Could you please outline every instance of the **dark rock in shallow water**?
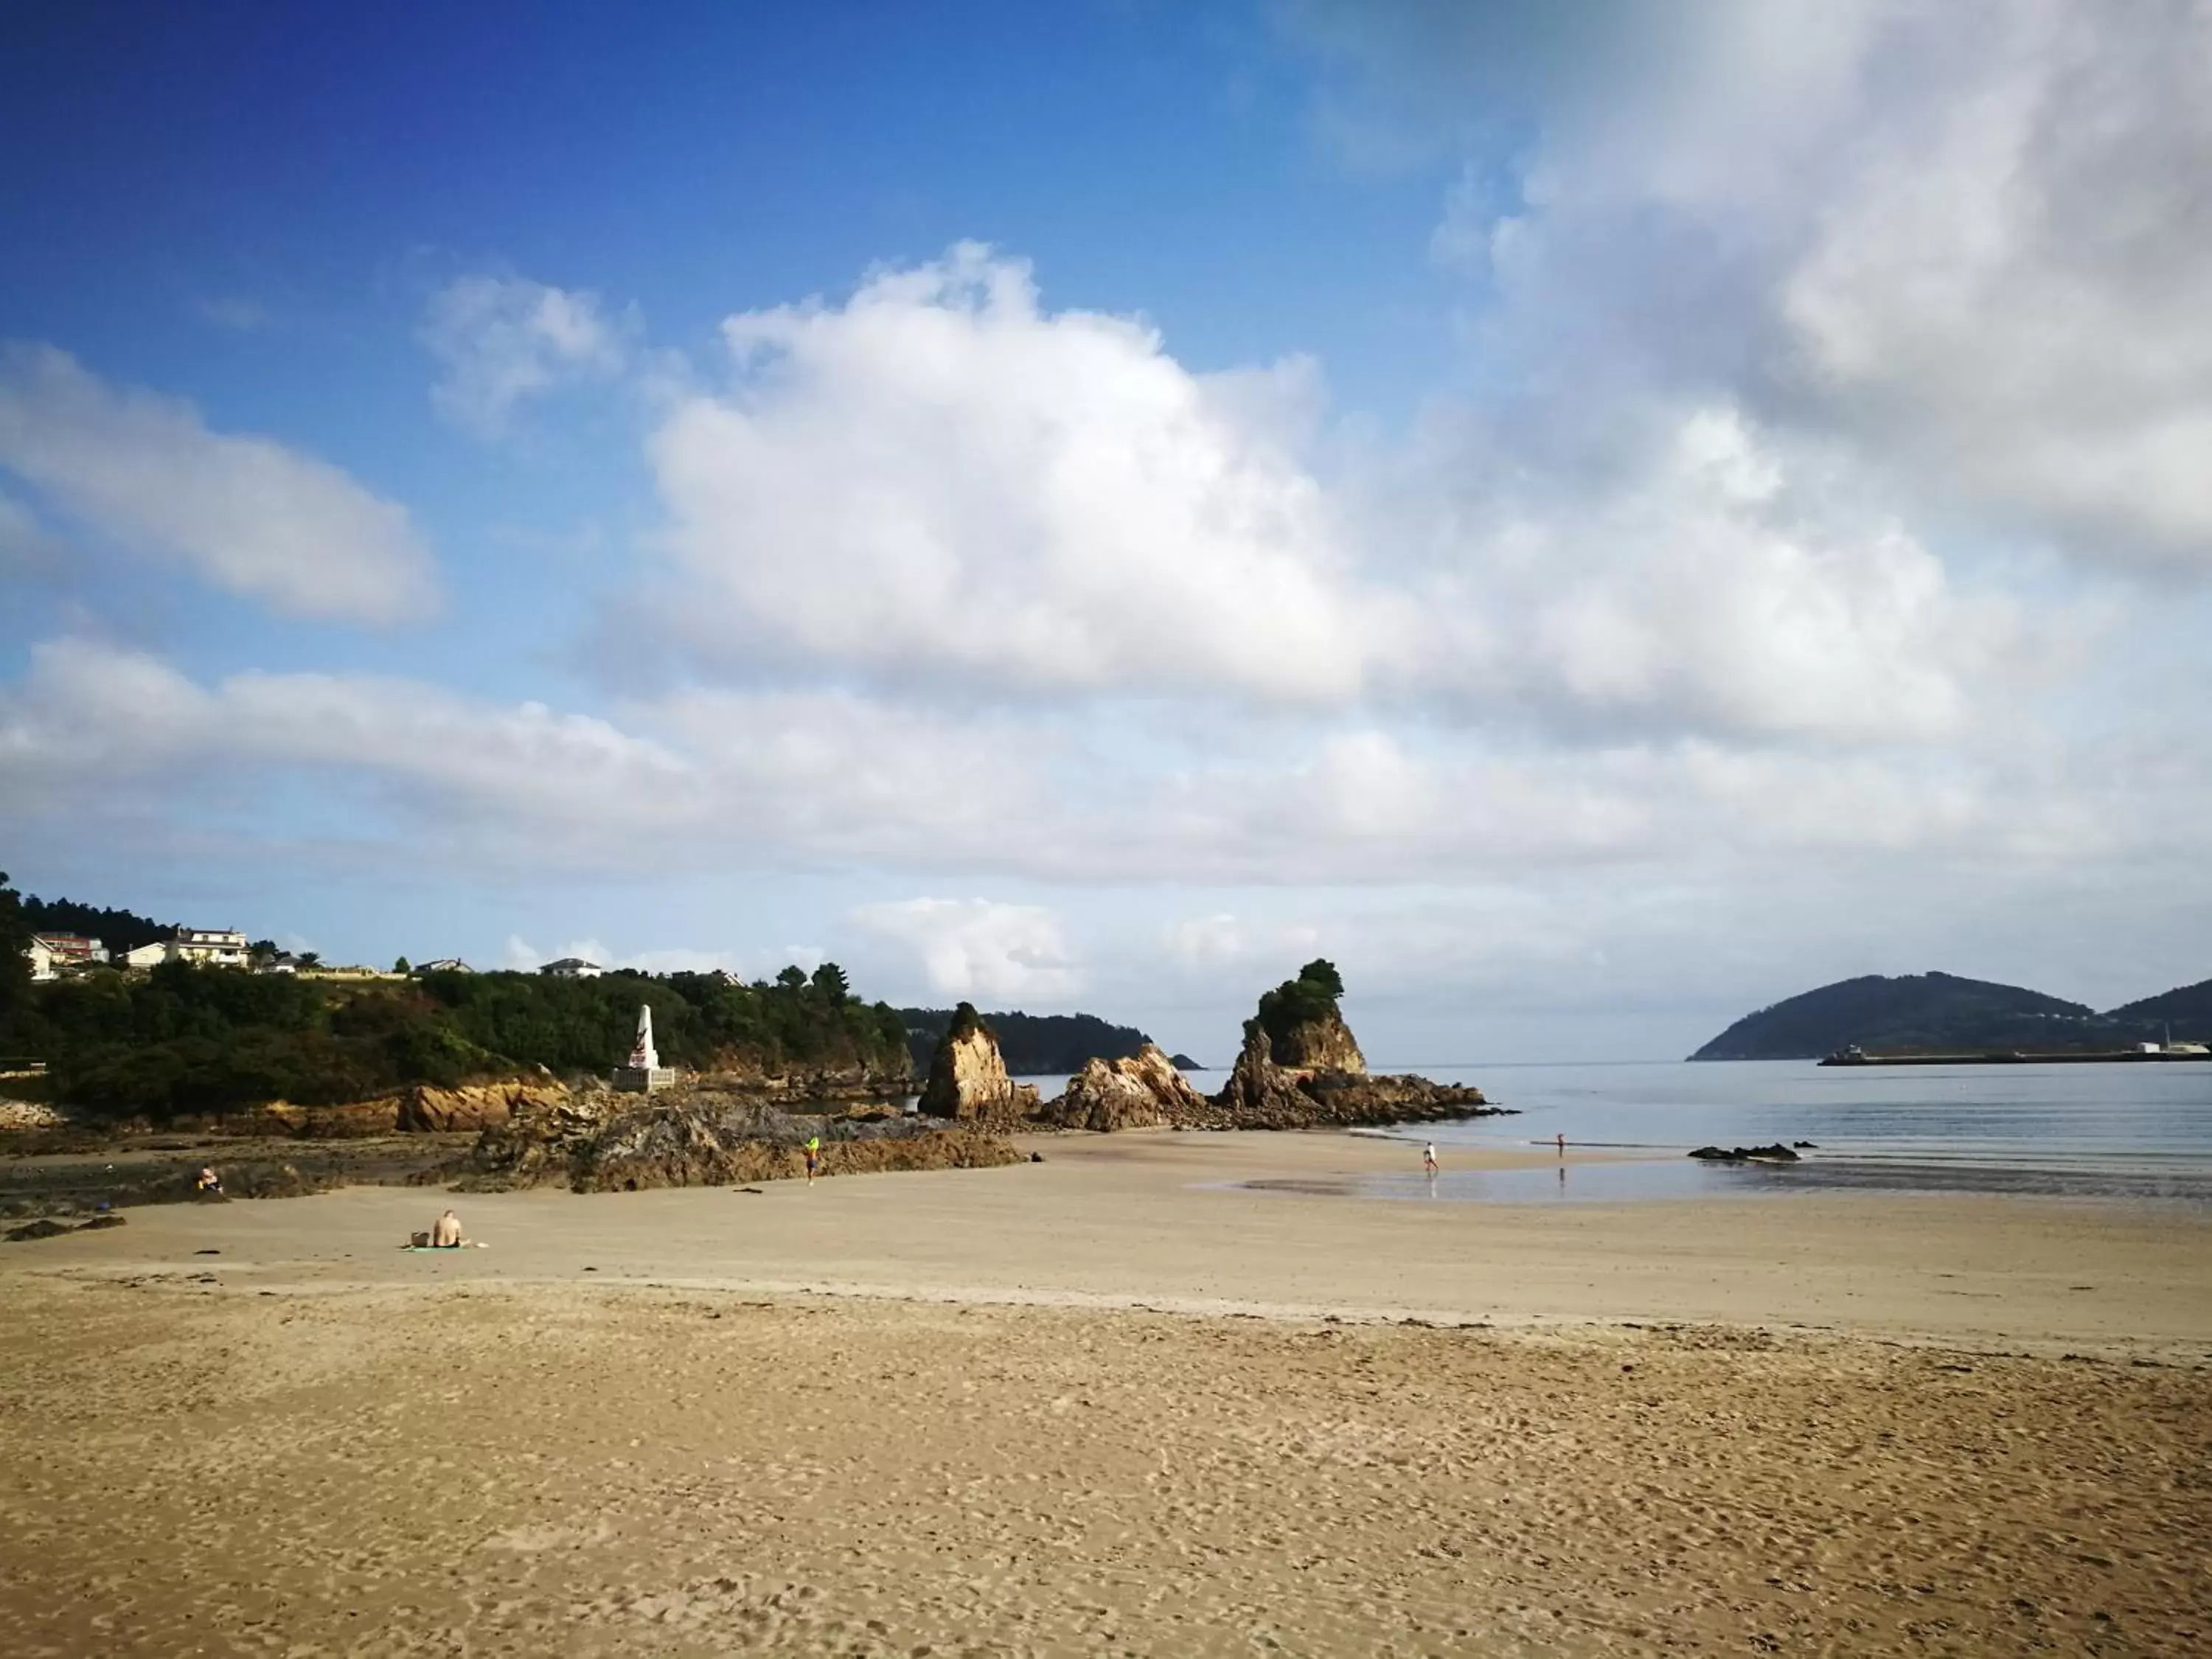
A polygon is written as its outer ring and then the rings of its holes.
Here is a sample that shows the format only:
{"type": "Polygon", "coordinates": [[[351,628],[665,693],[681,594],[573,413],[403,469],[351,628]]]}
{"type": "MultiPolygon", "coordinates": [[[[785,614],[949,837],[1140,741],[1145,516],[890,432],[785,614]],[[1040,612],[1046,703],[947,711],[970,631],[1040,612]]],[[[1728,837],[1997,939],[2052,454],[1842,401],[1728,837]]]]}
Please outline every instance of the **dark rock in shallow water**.
{"type": "Polygon", "coordinates": [[[1755,1161],[1801,1162],[1796,1152],[1788,1146],[1778,1142],[1765,1146],[1723,1148],[1708,1145],[1691,1152],[1687,1156],[1694,1159],[1736,1163],[1755,1161]]]}
{"type": "Polygon", "coordinates": [[[1817,1144],[1807,1139],[1800,1139],[1791,1143],[1794,1149],[1817,1149],[1817,1144]]]}
{"type": "Polygon", "coordinates": [[[123,1226],[127,1224],[124,1216],[111,1212],[101,1213],[82,1224],[76,1230],[80,1231],[112,1229],[123,1226]]]}

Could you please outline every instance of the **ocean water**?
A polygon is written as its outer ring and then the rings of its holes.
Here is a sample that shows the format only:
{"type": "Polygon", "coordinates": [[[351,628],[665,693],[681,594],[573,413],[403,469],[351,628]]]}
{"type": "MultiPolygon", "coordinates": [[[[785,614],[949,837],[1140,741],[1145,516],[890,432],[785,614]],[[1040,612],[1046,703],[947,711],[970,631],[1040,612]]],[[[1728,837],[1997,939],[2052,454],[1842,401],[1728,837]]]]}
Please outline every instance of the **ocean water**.
{"type": "Polygon", "coordinates": [[[1480,1196],[1590,1200],[1859,1188],[1994,1192],[2212,1202],[2212,1063],[1824,1068],[1811,1061],[1395,1067],[1482,1087],[1493,1103],[1517,1109],[1519,1115],[1434,1127],[1437,1144],[1527,1148],[1565,1133],[1571,1146],[1653,1155],[1650,1164],[1573,1166],[1563,1188],[1554,1170],[1492,1179],[1480,1196]],[[1813,1141],[1796,1166],[1710,1166],[1681,1156],[1694,1146],[1770,1144],[1813,1141]]]}
{"type": "MultiPolygon", "coordinates": [[[[2212,1206],[2212,1062],[2109,1065],[1821,1067],[1811,1061],[1769,1062],[1475,1065],[1377,1063],[1374,1068],[1474,1085],[1517,1115],[1382,1132],[1408,1141],[1409,1172],[1361,1185],[1360,1195],[1534,1203],[1773,1194],[1797,1191],[2012,1192],[2058,1197],[2126,1198],[2212,1206]],[[1550,1148],[1559,1133],[1577,1150],[1619,1153],[1621,1161],[1519,1170],[1479,1172],[1453,1170],[1453,1147],[1550,1148]],[[1796,1166],[1717,1166],[1686,1158],[1692,1147],[1762,1144],[1814,1141],[1796,1166]],[[1424,1139],[1437,1144],[1444,1171],[1433,1185],[1418,1172],[1416,1147],[1424,1139]]],[[[1218,1087],[1220,1073],[1194,1079],[1201,1088],[1218,1087]]],[[[1063,1079],[1034,1079],[1052,1093],[1063,1079]]]]}

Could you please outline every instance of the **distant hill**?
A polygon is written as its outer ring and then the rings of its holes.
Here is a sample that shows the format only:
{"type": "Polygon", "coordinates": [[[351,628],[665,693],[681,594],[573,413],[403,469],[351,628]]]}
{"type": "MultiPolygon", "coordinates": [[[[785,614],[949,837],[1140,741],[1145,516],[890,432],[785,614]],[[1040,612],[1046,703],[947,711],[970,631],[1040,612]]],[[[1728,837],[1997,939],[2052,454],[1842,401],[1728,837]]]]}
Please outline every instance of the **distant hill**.
{"type": "Polygon", "coordinates": [[[1872,1050],[1963,1051],[2064,1048],[2113,1043],[2118,1039],[2115,1028],[2087,1006],[2021,988],[1932,972],[1917,975],[1869,975],[1843,981],[1793,997],[1740,1019],[1689,1057],[1693,1060],[1819,1058],[1850,1043],[1872,1050]]]}
{"type": "Polygon", "coordinates": [[[2110,1011],[2107,1016],[2124,1040],[2161,1040],[2168,1026],[2174,1040],[2212,1042],[2212,979],[2127,1004],[2110,1011]]]}
{"type": "MultiPolygon", "coordinates": [[[[1015,1011],[983,1013],[982,1017],[998,1037],[1001,1056],[1010,1073],[1016,1076],[1073,1074],[1091,1058],[1111,1059],[1133,1057],[1151,1038],[1136,1028],[1116,1025],[1089,1014],[1035,1016],[1015,1011]]],[[[908,1008],[897,1011],[906,1027],[916,1075],[926,1075],[939,1042],[953,1015],[951,1010],[908,1008]]],[[[1175,1064],[1185,1066],[1188,1057],[1175,1056],[1175,1064]]]]}

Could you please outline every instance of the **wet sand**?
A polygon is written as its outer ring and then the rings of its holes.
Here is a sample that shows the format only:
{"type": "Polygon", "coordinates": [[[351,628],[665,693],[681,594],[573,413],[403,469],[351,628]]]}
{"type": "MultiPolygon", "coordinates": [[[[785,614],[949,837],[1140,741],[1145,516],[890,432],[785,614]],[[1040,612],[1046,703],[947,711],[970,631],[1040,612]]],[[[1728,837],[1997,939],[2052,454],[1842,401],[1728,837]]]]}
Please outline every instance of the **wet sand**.
{"type": "Polygon", "coordinates": [[[1242,1182],[1334,1182],[1403,1167],[1407,1146],[1334,1136],[1041,1138],[1044,1164],[682,1193],[472,1196],[456,1203],[486,1249],[425,1257],[391,1248],[435,1211],[437,1194],[368,1188],[299,1200],[132,1211],[125,1229],[0,1250],[0,1652],[532,1654],[1236,1652],[2198,1652],[2212,1643],[2212,1228],[2198,1212],[2002,1199],[1832,1197],[1545,1208],[1308,1198],[1242,1182]]]}

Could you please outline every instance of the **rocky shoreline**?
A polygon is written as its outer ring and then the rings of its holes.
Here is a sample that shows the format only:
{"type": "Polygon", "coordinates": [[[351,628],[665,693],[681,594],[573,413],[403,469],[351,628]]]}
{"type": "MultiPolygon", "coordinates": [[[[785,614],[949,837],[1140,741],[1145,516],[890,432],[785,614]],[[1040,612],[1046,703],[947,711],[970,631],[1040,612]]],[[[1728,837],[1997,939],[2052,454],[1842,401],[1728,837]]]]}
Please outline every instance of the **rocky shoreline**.
{"type": "Polygon", "coordinates": [[[201,1163],[219,1164],[227,1193],[241,1197],[299,1195],[348,1184],[446,1184],[466,1192],[558,1184],[582,1193],[741,1183],[802,1176],[808,1142],[817,1141],[822,1175],[1005,1165],[1024,1158],[1009,1137],[1016,1133],[1346,1128],[1462,1120],[1502,1113],[1479,1090],[1407,1075],[1373,1075],[1335,1004],[1342,988],[1329,963],[1316,962],[1263,998],[1222,1090],[1201,1094],[1156,1044],[1129,1058],[1090,1060],[1053,1099],[1008,1076],[994,1034],[969,1005],[962,1004],[938,1048],[915,1114],[900,1109],[913,1082],[906,1073],[720,1073],[652,1095],[618,1094],[599,1084],[570,1086],[544,1070],[448,1089],[421,1085],[368,1101],[321,1108],[274,1103],[246,1114],[179,1122],[133,1135],[50,1112],[46,1127],[16,1132],[15,1151],[48,1156],[0,1160],[0,1218],[87,1214],[123,1205],[190,1200],[201,1163]]]}

